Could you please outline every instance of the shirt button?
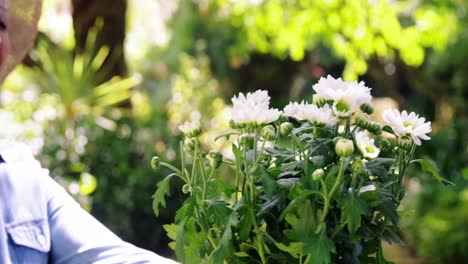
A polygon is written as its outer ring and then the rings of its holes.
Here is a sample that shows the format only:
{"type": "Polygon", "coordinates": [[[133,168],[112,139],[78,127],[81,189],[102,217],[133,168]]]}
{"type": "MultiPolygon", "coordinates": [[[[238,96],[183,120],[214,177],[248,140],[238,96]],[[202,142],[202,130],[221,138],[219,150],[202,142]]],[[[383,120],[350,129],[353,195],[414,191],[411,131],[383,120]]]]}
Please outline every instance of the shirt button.
{"type": "Polygon", "coordinates": [[[44,235],[39,235],[37,238],[38,243],[42,246],[44,246],[46,242],[46,239],[44,235]]]}

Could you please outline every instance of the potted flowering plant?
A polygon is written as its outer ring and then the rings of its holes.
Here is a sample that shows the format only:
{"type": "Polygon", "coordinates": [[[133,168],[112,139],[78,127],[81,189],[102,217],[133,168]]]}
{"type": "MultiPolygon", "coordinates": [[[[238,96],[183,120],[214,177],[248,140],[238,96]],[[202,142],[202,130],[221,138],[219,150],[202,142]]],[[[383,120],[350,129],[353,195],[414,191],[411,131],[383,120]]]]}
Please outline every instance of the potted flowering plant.
{"type": "Polygon", "coordinates": [[[382,113],[386,126],[370,121],[369,117],[373,112],[370,90],[363,82],[347,82],[327,76],[312,87],[316,93],[311,102],[291,102],[281,111],[269,107],[270,98],[265,90],[245,95],[241,93],[232,99],[233,106],[231,124],[232,131],[219,137],[226,137],[231,144],[233,158],[227,160],[217,151],[203,152],[198,139],[202,132],[198,121],[189,121],[179,127],[185,136],[181,146],[181,166],[177,168],[154,157],[152,163],[154,169],[164,165],[174,171],[159,183],[152,203],[156,216],[160,206],[165,206],[171,179],[176,176],[186,183],[181,190],[188,196],[183,205],[177,212],[174,223],[163,227],[173,241],[170,245],[182,263],[388,263],[383,256],[381,241],[400,242],[398,234],[398,207],[405,194],[403,183],[405,171],[411,163],[420,163],[422,169],[433,173],[438,180],[442,179],[430,162],[413,158],[416,147],[429,138],[430,124],[416,114],[389,109],[382,113]],[[217,175],[221,165],[232,167],[231,182],[222,180],[217,175]]]}

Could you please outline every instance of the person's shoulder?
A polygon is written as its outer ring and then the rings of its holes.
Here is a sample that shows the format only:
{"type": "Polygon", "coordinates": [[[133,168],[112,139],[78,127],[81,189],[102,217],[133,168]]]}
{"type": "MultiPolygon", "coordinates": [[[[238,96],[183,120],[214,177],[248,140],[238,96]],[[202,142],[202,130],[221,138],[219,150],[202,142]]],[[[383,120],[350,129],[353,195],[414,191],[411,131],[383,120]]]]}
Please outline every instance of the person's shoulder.
{"type": "Polygon", "coordinates": [[[33,155],[29,148],[24,144],[11,142],[0,142],[0,153],[4,161],[0,166],[0,198],[4,212],[9,216],[5,218],[5,222],[13,221],[22,218],[22,212],[27,212],[30,217],[42,218],[46,207],[46,191],[44,178],[48,177],[48,171],[41,168],[39,162],[35,160],[33,155]]]}
{"type": "Polygon", "coordinates": [[[39,162],[34,157],[29,147],[25,144],[12,141],[0,141],[0,154],[4,162],[0,164],[0,185],[4,185],[2,187],[3,191],[8,191],[4,188],[15,189],[32,189],[37,185],[37,181],[41,180],[41,177],[48,176],[48,171],[42,168],[39,162]]]}

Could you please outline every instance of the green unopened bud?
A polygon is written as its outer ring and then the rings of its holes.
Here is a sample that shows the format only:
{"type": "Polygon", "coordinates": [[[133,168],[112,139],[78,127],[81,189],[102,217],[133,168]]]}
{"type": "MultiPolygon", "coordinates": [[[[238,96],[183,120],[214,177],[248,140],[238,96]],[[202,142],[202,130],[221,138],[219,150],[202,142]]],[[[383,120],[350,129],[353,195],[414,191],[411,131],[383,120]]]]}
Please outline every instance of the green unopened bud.
{"type": "Polygon", "coordinates": [[[280,123],[287,122],[288,121],[288,117],[282,114],[281,114],[278,119],[277,121],[280,123]]]}
{"type": "Polygon", "coordinates": [[[280,134],[283,136],[287,136],[291,133],[294,128],[294,125],[292,123],[288,122],[285,122],[281,124],[279,130],[280,128],[280,134]]]}
{"type": "Polygon", "coordinates": [[[315,181],[321,180],[323,177],[325,173],[323,169],[319,168],[321,169],[316,169],[312,174],[312,179],[315,181]]]}
{"type": "Polygon", "coordinates": [[[268,125],[262,128],[260,133],[262,137],[266,140],[270,140],[275,138],[276,132],[274,126],[270,125],[268,125]]]}
{"type": "Polygon", "coordinates": [[[374,122],[370,124],[367,129],[368,129],[368,131],[376,135],[380,135],[382,133],[382,129],[380,124],[374,122]]]}
{"type": "Polygon", "coordinates": [[[411,137],[409,136],[398,137],[397,143],[398,147],[399,147],[406,150],[410,149],[412,145],[413,141],[411,137]]]}
{"type": "Polygon", "coordinates": [[[380,144],[380,149],[386,151],[386,150],[390,150],[393,147],[391,142],[387,139],[383,138],[385,139],[381,139],[380,144]]]}
{"type": "Polygon", "coordinates": [[[186,138],[184,141],[184,145],[186,150],[191,154],[193,154],[193,153],[195,149],[195,147],[197,143],[196,144],[196,139],[194,138],[186,138]]]}
{"type": "Polygon", "coordinates": [[[364,165],[363,160],[359,159],[356,159],[352,164],[351,166],[354,172],[361,175],[365,174],[364,165]]]}
{"type": "Polygon", "coordinates": [[[361,105],[360,108],[363,112],[370,115],[373,114],[374,110],[373,106],[369,103],[365,103],[361,105]]]}
{"type": "Polygon", "coordinates": [[[229,121],[229,126],[233,129],[237,129],[238,128],[238,124],[236,123],[232,120],[229,121]]]}
{"type": "Polygon", "coordinates": [[[208,161],[209,159],[210,165],[214,168],[218,168],[221,164],[223,160],[223,156],[220,152],[213,150],[211,151],[210,151],[207,157],[208,161]]]}
{"type": "Polygon", "coordinates": [[[352,140],[344,139],[342,138],[337,141],[335,145],[335,151],[338,156],[343,157],[347,157],[352,155],[354,151],[354,145],[352,140]]]}
{"type": "Polygon", "coordinates": [[[157,170],[160,168],[160,161],[159,157],[155,156],[154,156],[151,161],[151,165],[152,169],[157,170]]]}
{"type": "Polygon", "coordinates": [[[313,94],[313,104],[318,105],[316,106],[320,107],[324,106],[327,102],[328,101],[324,99],[319,96],[320,95],[315,94],[314,96],[313,94]]]}
{"type": "Polygon", "coordinates": [[[238,140],[240,145],[241,146],[248,149],[254,148],[253,147],[254,138],[249,134],[242,134],[239,138],[238,140]]]}
{"type": "Polygon", "coordinates": [[[369,120],[369,116],[366,114],[362,114],[358,116],[357,116],[355,121],[357,126],[361,128],[366,129],[371,125],[371,122],[369,120]]]}
{"type": "Polygon", "coordinates": [[[191,190],[191,189],[189,185],[188,184],[184,184],[182,188],[182,189],[183,194],[187,194],[192,191],[191,190]]]}

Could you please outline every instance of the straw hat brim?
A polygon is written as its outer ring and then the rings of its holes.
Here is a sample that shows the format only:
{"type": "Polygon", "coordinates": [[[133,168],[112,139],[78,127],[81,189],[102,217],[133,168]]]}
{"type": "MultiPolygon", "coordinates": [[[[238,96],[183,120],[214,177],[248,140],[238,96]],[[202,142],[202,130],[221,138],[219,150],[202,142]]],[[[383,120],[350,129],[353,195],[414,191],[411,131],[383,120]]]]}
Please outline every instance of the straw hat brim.
{"type": "Polygon", "coordinates": [[[2,68],[0,71],[0,82],[2,82],[6,77],[22,60],[34,43],[37,32],[37,26],[40,16],[42,4],[42,0],[10,0],[8,10],[8,20],[7,24],[8,28],[8,34],[10,42],[10,52],[6,59],[2,68]]]}

